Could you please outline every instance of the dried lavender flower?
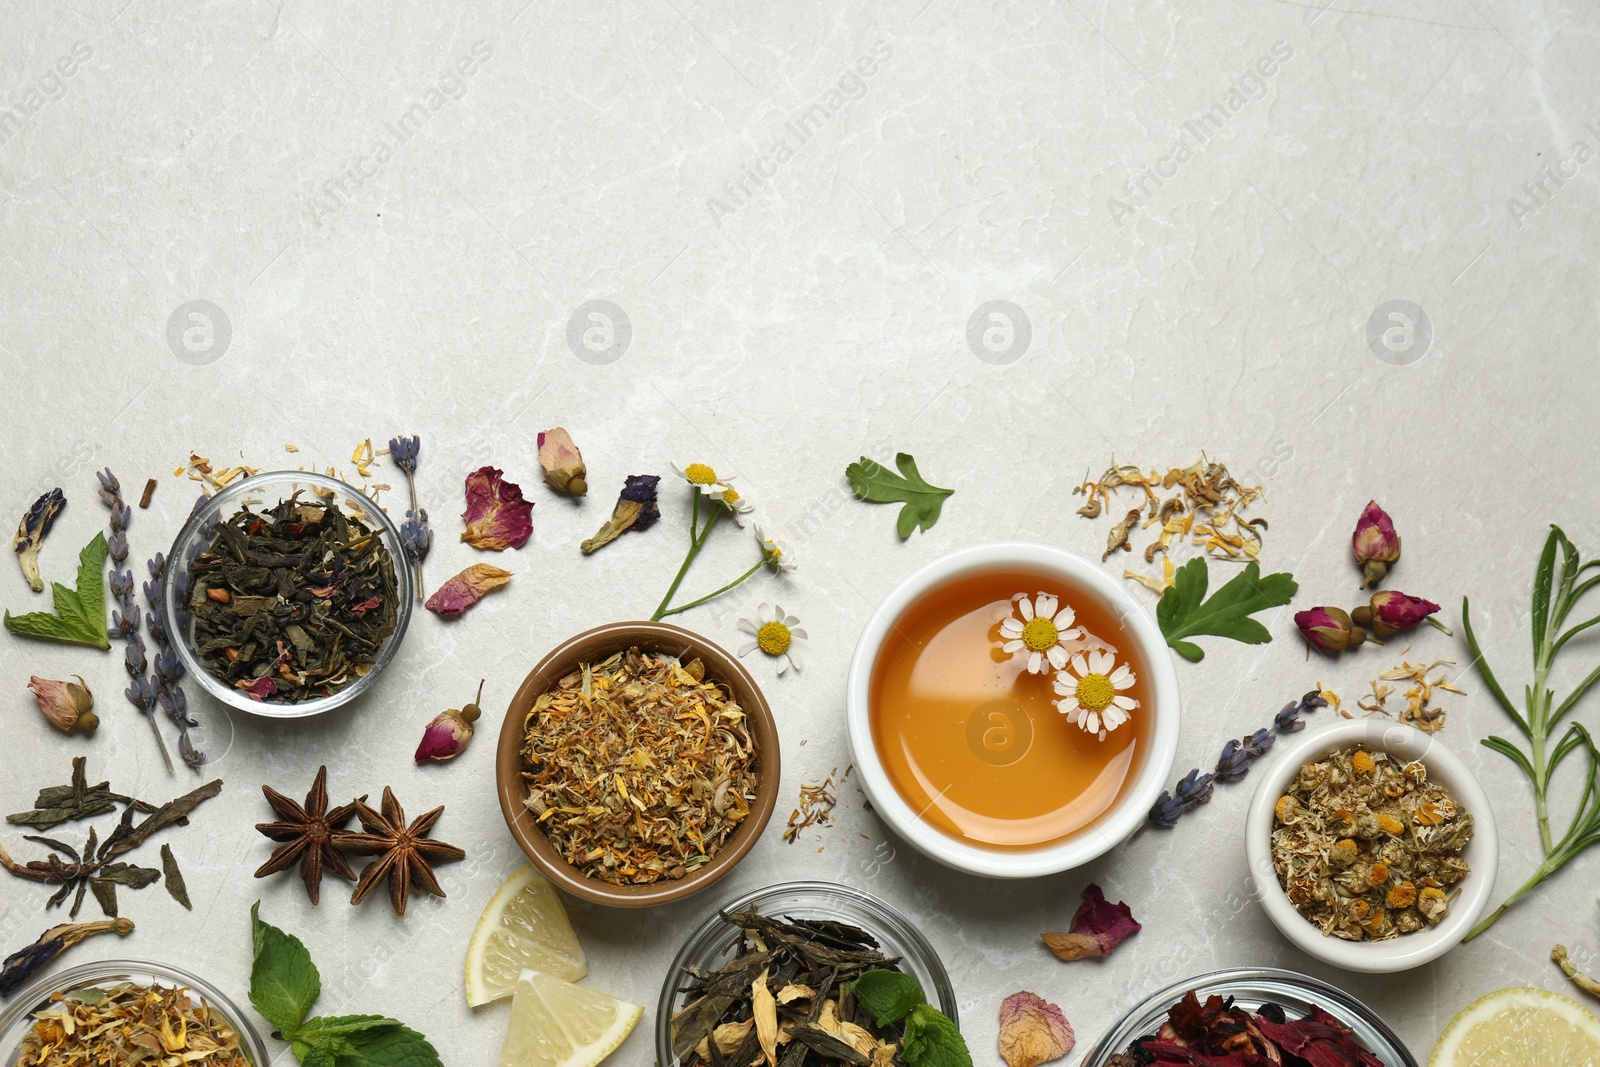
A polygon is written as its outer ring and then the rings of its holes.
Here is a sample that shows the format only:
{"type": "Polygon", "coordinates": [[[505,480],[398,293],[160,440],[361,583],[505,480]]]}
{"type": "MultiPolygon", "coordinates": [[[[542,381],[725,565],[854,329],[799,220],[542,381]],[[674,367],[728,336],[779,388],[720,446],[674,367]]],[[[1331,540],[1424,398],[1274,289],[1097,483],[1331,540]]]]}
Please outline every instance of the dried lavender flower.
{"type": "Polygon", "coordinates": [[[401,435],[390,439],[388,449],[391,459],[404,474],[407,480],[411,508],[414,512],[418,507],[414,479],[420,447],[420,435],[405,436],[401,435]]]}
{"type": "Polygon", "coordinates": [[[159,705],[179,729],[179,754],[187,766],[197,769],[205,763],[206,755],[194,747],[188,732],[200,724],[187,715],[185,694],[178,684],[185,673],[184,666],[170,645],[169,636],[157,619],[164,590],[166,559],[159,553],[146,562],[152,580],[143,584],[143,593],[152,612],[149,616],[151,634],[156,646],[149,689],[154,703],[159,705]]]}
{"type": "Polygon", "coordinates": [[[126,560],[128,548],[125,534],[131,520],[131,511],[123,500],[118,478],[108,468],[95,473],[100,485],[99,496],[111,510],[110,523],[111,535],[107,540],[109,557],[114,561],[108,576],[109,588],[121,607],[114,615],[118,634],[126,640],[124,665],[132,680],[124,692],[127,699],[149,722],[164,762],[170,774],[174,768],[154,715],[157,687],[143,675],[147,665],[146,649],[137,627],[138,614],[133,601],[134,580],[132,570],[119,570],[116,565],[126,560]]]}
{"type": "Polygon", "coordinates": [[[1268,730],[1259,728],[1255,733],[1240,740],[1230,740],[1224,746],[1215,771],[1216,778],[1230,782],[1242,780],[1247,774],[1252,763],[1272,747],[1276,737],[1268,730]]]}
{"type": "Polygon", "coordinates": [[[1210,800],[1214,792],[1213,775],[1203,774],[1197,768],[1190,771],[1175,787],[1175,795],[1164,791],[1149,813],[1147,820],[1151,825],[1161,828],[1173,828],[1180,817],[1210,800]]]}
{"type": "Polygon", "coordinates": [[[1299,701],[1286,704],[1277,714],[1274,719],[1273,728],[1282,733],[1296,732],[1305,728],[1306,723],[1300,719],[1301,714],[1306,714],[1316,709],[1329,706],[1329,702],[1321,696],[1320,690],[1311,690],[1302,696],[1299,701]]]}
{"type": "Polygon", "coordinates": [[[432,532],[428,524],[428,517],[425,509],[407,510],[405,522],[400,526],[400,538],[407,558],[411,563],[414,573],[417,599],[420,603],[423,599],[423,587],[422,564],[431,549],[432,532]]]}

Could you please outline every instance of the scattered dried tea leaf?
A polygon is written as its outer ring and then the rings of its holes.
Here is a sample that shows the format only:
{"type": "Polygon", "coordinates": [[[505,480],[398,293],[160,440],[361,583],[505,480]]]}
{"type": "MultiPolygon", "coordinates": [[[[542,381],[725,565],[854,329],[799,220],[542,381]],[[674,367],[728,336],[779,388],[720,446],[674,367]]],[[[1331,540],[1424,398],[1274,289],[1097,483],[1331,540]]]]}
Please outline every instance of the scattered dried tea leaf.
{"type": "Polygon", "coordinates": [[[1126,551],[1131,550],[1129,538],[1134,527],[1139,521],[1143,511],[1137,507],[1127,512],[1123,520],[1115,525],[1108,536],[1107,548],[1102,557],[1103,563],[1114,552],[1120,549],[1126,551]]]}
{"type": "Polygon", "coordinates": [[[506,584],[511,576],[511,572],[488,564],[479,563],[469,566],[447,581],[428,599],[425,606],[437,614],[448,617],[458,616],[488,593],[506,584]]]}
{"type": "Polygon", "coordinates": [[[172,898],[187,909],[192,910],[192,905],[189,899],[185,882],[179,869],[174,855],[169,844],[163,844],[161,851],[164,884],[172,898]]]}
{"type": "Polygon", "coordinates": [[[466,525],[460,540],[482,550],[502,551],[507,548],[519,548],[526,544],[532,533],[531,515],[533,504],[524,498],[519,486],[503,479],[501,470],[487,465],[467,476],[465,485],[467,508],[461,515],[466,525]]]}
{"type": "Polygon", "coordinates": [[[795,843],[800,832],[813,825],[821,826],[831,824],[832,812],[838,800],[834,788],[843,784],[853,771],[853,764],[847,767],[845,774],[836,781],[837,767],[833,768],[825,780],[803,784],[800,791],[800,805],[790,814],[783,837],[789,843],[795,843]]]}
{"type": "MultiPolygon", "coordinates": [[[[1134,526],[1140,522],[1140,512],[1147,512],[1141,528],[1158,527],[1155,537],[1144,547],[1145,562],[1153,564],[1156,554],[1169,552],[1175,539],[1201,546],[1203,554],[1237,560],[1258,559],[1266,519],[1245,519],[1241,513],[1255,501],[1265,499],[1262,487],[1241,485],[1223,464],[1202,457],[1189,467],[1168,469],[1164,474],[1111,460],[1111,466],[1097,479],[1087,479],[1072,492],[1088,498],[1076,513],[1092,519],[1102,515],[1121,489],[1131,489],[1140,494],[1139,508],[1129,512],[1108,537],[1107,557],[1118,548],[1132,550],[1131,538],[1134,526]],[[1161,493],[1175,491],[1163,501],[1161,493]]],[[[1142,576],[1126,571],[1125,575],[1161,592],[1142,576]]]]}
{"type": "Polygon", "coordinates": [[[1427,664],[1404,662],[1380,673],[1379,678],[1370,682],[1370,695],[1359,700],[1358,706],[1369,713],[1385,715],[1429,733],[1435,732],[1444,726],[1448,710],[1431,704],[1436,689],[1465,696],[1465,691],[1447,682],[1450,673],[1446,669],[1435,678],[1427,677],[1437,669],[1456,666],[1454,661],[1437,660],[1427,664]],[[1387,706],[1395,688],[1384,683],[1392,681],[1408,681],[1412,683],[1403,691],[1404,707],[1393,711],[1387,706]]]}
{"type": "Polygon", "coordinates": [[[158,485],[158,480],[152,477],[148,479],[140,498],[138,506],[142,509],[148,509],[154,493],[158,485]]]}
{"type": "Polygon", "coordinates": [[[768,986],[769,969],[764,968],[753,982],[751,996],[752,1014],[759,1044],[769,1067],[775,1067],[778,1026],[775,999],[768,986]]]}
{"type": "Polygon", "coordinates": [[[1074,915],[1070,929],[1067,933],[1047,933],[1040,935],[1045,943],[1060,960],[1072,961],[1088,957],[1109,956],[1125,938],[1141,930],[1141,925],[1133,919],[1130,908],[1123,902],[1109,904],[1098,884],[1091,883],[1083,890],[1083,901],[1074,915]]]}
{"type": "Polygon", "coordinates": [[[1020,991],[1005,998],[1000,1007],[998,1044],[1000,1053],[1009,1067],[1033,1067],[1062,1058],[1075,1045],[1075,1035],[1070,1024],[1059,1007],[1028,991],[1020,991]]]}

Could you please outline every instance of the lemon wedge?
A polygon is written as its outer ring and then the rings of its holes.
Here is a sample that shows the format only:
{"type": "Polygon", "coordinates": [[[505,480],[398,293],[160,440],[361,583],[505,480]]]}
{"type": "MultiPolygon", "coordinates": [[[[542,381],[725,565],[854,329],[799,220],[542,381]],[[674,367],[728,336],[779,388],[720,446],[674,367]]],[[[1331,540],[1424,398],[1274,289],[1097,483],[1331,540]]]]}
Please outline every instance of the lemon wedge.
{"type": "Polygon", "coordinates": [[[512,1010],[499,1062],[501,1067],[595,1067],[621,1045],[642,1016],[642,1008],[593,989],[585,988],[533,970],[523,971],[514,989],[512,1010]]]}
{"type": "Polygon", "coordinates": [[[1600,1018],[1582,1005],[1564,996],[1536,988],[1521,987],[1499,990],[1472,1003],[1451,1020],[1429,1058],[1428,1067],[1531,1067],[1535,1065],[1561,1065],[1565,1067],[1600,1067],[1600,1018]]]}
{"type": "Polygon", "coordinates": [[[474,1007],[511,995],[521,972],[531,969],[565,981],[577,981],[587,973],[586,959],[555,888],[530,864],[517,871],[500,886],[482,912],[467,949],[465,968],[465,987],[468,1004],[474,1007]]]}

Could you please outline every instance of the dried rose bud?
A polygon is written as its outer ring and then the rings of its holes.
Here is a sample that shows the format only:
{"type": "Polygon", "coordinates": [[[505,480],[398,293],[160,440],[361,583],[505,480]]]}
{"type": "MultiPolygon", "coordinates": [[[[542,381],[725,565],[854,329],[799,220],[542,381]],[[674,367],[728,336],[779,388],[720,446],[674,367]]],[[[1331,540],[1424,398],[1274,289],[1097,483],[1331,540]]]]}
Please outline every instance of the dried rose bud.
{"type": "Polygon", "coordinates": [[[93,697],[82,678],[75,675],[77,683],[31,677],[28,687],[36,697],[41,711],[51,724],[69,734],[77,732],[92,734],[100,723],[93,711],[93,697]]]}
{"type": "Polygon", "coordinates": [[[1386,639],[1414,626],[1441,610],[1439,605],[1425,599],[1410,596],[1399,591],[1382,591],[1372,596],[1368,605],[1356,608],[1350,615],[1356,624],[1370,628],[1377,638],[1386,639]]]}
{"type": "Polygon", "coordinates": [[[1352,537],[1353,552],[1356,560],[1363,568],[1364,578],[1361,589],[1382,580],[1390,564],[1398,561],[1401,553],[1401,541],[1389,516],[1373,501],[1369,501],[1359,519],[1352,537]]]}
{"type": "Polygon", "coordinates": [[[580,452],[565,428],[557,427],[538,434],[538,459],[546,481],[554,491],[575,497],[583,497],[587,491],[586,468],[580,452]]]}
{"type": "Polygon", "coordinates": [[[461,709],[449,709],[435,717],[426,728],[414,757],[417,764],[428,760],[445,761],[453,758],[463,752],[474,735],[474,722],[479,718],[481,713],[478,703],[484,682],[480,681],[476,698],[461,709]]]}
{"type": "Polygon", "coordinates": [[[1341,652],[1349,648],[1359,646],[1367,637],[1366,632],[1352,623],[1351,616],[1341,609],[1328,606],[1320,606],[1295,613],[1294,620],[1301,633],[1310,644],[1323,651],[1341,652]]]}

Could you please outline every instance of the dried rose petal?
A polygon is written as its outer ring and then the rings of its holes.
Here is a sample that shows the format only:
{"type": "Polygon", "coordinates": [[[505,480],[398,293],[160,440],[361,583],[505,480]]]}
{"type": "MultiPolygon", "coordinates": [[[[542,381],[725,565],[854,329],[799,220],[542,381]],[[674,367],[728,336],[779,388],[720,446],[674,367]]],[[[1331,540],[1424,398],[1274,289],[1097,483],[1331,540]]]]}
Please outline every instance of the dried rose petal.
{"type": "Polygon", "coordinates": [[[1033,1067],[1062,1058],[1076,1044],[1073,1029],[1060,1008],[1027,991],[1020,991],[1004,999],[1000,1007],[998,1043],[1000,1054],[1009,1067],[1033,1067]]]}
{"type": "Polygon", "coordinates": [[[253,700],[261,701],[277,692],[276,682],[270,677],[264,675],[251,681],[240,681],[235,683],[237,687],[246,692],[253,700]]]}
{"type": "Polygon", "coordinates": [[[1065,961],[1071,961],[1091,956],[1109,956],[1123,939],[1141,929],[1141,925],[1133,919],[1130,908],[1123,902],[1112,904],[1106,901],[1099,886],[1091,883],[1083,890],[1083,901],[1074,916],[1068,933],[1046,933],[1041,935],[1046,944],[1057,957],[1065,961]]]}
{"type": "Polygon", "coordinates": [[[465,484],[467,508],[462,514],[466,527],[460,539],[478,549],[499,551],[509,548],[521,548],[532,534],[531,512],[534,504],[525,500],[519,486],[503,479],[502,470],[486,465],[469,475],[465,484]]]}
{"type": "Polygon", "coordinates": [[[553,490],[575,497],[583,497],[587,490],[585,465],[580,452],[565,428],[557,427],[538,434],[538,459],[546,481],[553,490]]]}
{"type": "Polygon", "coordinates": [[[468,567],[444,583],[427,601],[425,607],[442,616],[454,617],[459,615],[489,592],[504,585],[511,576],[511,572],[487,564],[479,563],[468,567]]]}

